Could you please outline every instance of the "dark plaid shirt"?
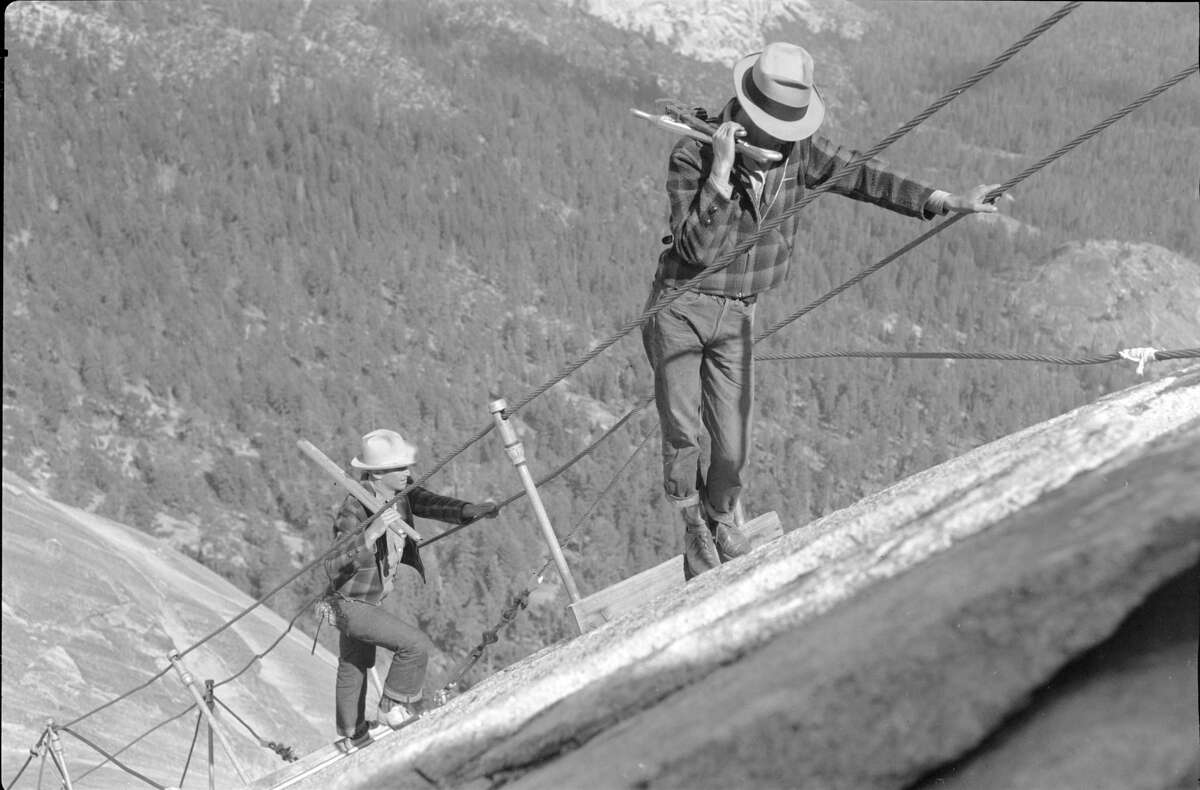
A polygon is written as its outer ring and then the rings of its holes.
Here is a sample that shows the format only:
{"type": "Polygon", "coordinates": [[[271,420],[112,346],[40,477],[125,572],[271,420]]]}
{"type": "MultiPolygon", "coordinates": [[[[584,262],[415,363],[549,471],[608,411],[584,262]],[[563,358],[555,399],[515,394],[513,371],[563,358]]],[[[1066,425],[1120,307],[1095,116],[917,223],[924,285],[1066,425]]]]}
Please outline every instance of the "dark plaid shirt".
{"type": "MultiPolygon", "coordinates": [[[[773,220],[804,197],[806,190],[823,184],[859,153],[836,145],[820,135],[793,144],[787,152],[785,161],[767,170],[760,203],[738,156],[731,174],[732,194],[728,199],[708,180],[714,154],[712,144],[685,137],[677,142],[671,155],[666,186],[670,203],[670,246],[661,253],[655,282],[668,287],[683,287],[758,231],[763,221],[773,220]]],[[[792,215],[725,268],[691,286],[695,291],[738,298],[753,296],[779,285],[786,278],[793,257],[804,263],[804,251],[793,254],[799,223],[799,213],[792,215]]],[[[886,168],[882,162],[873,158],[848,176],[843,176],[829,191],[913,217],[931,218],[924,209],[934,189],[886,168]]]]}
{"type": "MultiPolygon", "coordinates": [[[[400,564],[411,565],[424,578],[424,570],[415,542],[410,538],[404,539],[402,548],[399,539],[389,528],[382,537],[370,544],[363,534],[351,539],[348,546],[325,560],[326,571],[330,579],[330,591],[342,597],[373,604],[380,603],[392,589],[396,570],[400,564]]],[[[422,487],[416,487],[394,505],[405,521],[411,525],[414,516],[455,524],[467,523],[461,513],[467,502],[433,493],[422,487]]],[[[354,496],[347,496],[336,516],[333,526],[333,535],[335,540],[354,534],[370,513],[354,496]]],[[[370,482],[363,480],[362,485],[373,492],[370,482]]]]}

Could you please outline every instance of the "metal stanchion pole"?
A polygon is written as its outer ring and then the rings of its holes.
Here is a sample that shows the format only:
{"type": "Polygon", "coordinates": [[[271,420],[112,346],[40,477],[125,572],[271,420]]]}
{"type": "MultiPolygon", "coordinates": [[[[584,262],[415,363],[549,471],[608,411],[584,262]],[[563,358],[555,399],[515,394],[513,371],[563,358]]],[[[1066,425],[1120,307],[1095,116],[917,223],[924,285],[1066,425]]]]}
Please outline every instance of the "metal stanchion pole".
{"type": "Polygon", "coordinates": [[[167,656],[179,675],[182,682],[192,695],[201,713],[205,717],[210,730],[210,735],[215,734],[243,784],[248,784],[248,780],[234,754],[232,748],[223,731],[217,728],[213,712],[209,710],[204,698],[197,686],[193,677],[183,665],[181,655],[174,650],[167,656]]]}
{"type": "MultiPolygon", "coordinates": [[[[207,727],[207,756],[208,762],[207,771],[209,790],[215,790],[214,730],[210,723],[207,727]]],[[[211,680],[207,680],[204,698],[210,717],[214,709],[213,698],[213,686],[211,680]]],[[[207,718],[202,711],[201,716],[207,718]]]]}
{"type": "Polygon", "coordinates": [[[488,405],[511,461],[517,469],[534,510],[540,527],[554,563],[565,586],[572,605],[582,599],[570,571],[546,511],[538,493],[534,480],[527,466],[523,445],[517,437],[514,429],[503,414],[507,404],[505,400],[499,398],[488,405]]]}
{"type": "Polygon", "coordinates": [[[62,745],[55,726],[53,720],[47,720],[47,726],[49,749],[52,759],[62,778],[64,787],[68,790],[74,790],[66,764],[62,745]]]}

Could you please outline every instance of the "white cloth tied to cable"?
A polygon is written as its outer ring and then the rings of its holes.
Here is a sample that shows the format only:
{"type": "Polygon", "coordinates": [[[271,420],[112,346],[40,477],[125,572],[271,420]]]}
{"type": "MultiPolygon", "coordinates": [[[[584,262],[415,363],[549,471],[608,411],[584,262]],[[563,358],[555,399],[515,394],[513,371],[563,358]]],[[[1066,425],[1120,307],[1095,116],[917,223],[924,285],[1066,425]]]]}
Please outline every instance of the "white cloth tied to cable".
{"type": "Polygon", "coordinates": [[[1132,361],[1137,362],[1138,366],[1136,371],[1139,376],[1144,374],[1145,363],[1152,361],[1156,361],[1158,349],[1150,347],[1140,347],[1121,350],[1119,353],[1122,358],[1132,361]]]}

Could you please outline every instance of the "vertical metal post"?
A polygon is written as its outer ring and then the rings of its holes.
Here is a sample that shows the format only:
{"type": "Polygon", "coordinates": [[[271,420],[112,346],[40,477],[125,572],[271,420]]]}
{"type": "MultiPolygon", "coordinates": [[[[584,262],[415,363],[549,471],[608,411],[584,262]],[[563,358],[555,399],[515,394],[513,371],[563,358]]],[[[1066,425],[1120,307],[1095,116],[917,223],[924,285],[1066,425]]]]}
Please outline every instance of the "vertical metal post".
{"type": "Polygon", "coordinates": [[[74,790],[66,764],[62,745],[55,726],[53,720],[47,720],[47,728],[49,745],[49,749],[52,759],[62,778],[64,787],[68,790],[74,790]]]}
{"type": "Polygon", "coordinates": [[[213,713],[209,709],[190,672],[183,666],[181,657],[178,651],[172,650],[168,657],[184,684],[192,695],[200,711],[205,717],[210,729],[210,735],[215,734],[243,784],[248,784],[248,780],[236,758],[230,744],[223,731],[217,728],[213,713]]]}
{"type": "MultiPolygon", "coordinates": [[[[209,790],[215,790],[214,730],[210,723],[207,727],[207,753],[208,765],[207,770],[209,790]]],[[[205,682],[205,691],[204,700],[210,716],[214,709],[213,696],[213,681],[210,679],[205,682]]],[[[203,711],[200,716],[205,717],[203,711]]]]}
{"type": "Polygon", "coordinates": [[[517,437],[513,427],[503,415],[507,405],[505,400],[499,399],[489,403],[489,408],[511,461],[517,469],[534,510],[552,558],[566,589],[572,605],[582,599],[568,567],[557,538],[538,492],[532,476],[527,466],[523,446],[517,437]]]}

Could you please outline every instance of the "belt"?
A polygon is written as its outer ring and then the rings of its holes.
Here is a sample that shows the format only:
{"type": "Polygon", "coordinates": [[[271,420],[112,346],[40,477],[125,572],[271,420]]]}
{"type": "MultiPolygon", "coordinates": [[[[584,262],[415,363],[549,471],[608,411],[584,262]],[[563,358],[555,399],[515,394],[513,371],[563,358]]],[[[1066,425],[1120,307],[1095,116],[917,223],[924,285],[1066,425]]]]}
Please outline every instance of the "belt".
{"type": "MultiPolygon", "coordinates": [[[[715,294],[709,293],[706,295],[716,296],[730,300],[742,302],[746,306],[754,305],[757,301],[759,295],[755,294],[744,296],[731,296],[723,294],[715,294]]],[[[668,285],[661,281],[656,279],[653,284],[653,289],[670,289],[689,290],[685,284],[678,284],[668,285]]],[[[703,292],[695,291],[695,293],[705,293],[703,292]]]]}
{"type": "Polygon", "coordinates": [[[746,296],[734,296],[723,294],[708,294],[731,301],[738,301],[747,306],[754,305],[757,301],[757,294],[746,296]]]}

